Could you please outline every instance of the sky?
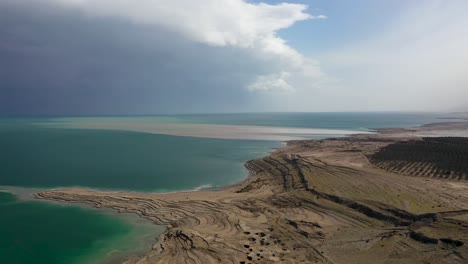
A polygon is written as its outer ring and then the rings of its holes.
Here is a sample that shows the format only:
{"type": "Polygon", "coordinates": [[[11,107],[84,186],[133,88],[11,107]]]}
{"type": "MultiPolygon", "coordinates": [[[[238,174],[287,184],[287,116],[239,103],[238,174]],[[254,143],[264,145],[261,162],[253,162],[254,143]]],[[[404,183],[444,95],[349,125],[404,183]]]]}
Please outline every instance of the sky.
{"type": "Polygon", "coordinates": [[[390,1],[360,0],[291,0],[287,1],[203,0],[0,0],[0,116],[71,115],[124,115],[190,113],[254,112],[402,111],[468,111],[468,0],[394,0],[390,1]]]}

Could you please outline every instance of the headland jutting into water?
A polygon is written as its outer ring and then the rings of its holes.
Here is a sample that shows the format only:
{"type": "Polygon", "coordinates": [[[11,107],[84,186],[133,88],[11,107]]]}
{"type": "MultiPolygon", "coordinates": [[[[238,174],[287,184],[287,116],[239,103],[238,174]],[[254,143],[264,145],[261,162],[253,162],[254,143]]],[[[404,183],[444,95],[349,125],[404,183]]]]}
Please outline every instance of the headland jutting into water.
{"type": "Polygon", "coordinates": [[[66,202],[90,203],[99,208],[112,208],[120,212],[135,213],[160,225],[166,225],[167,229],[150,251],[138,256],[129,256],[124,263],[411,263],[466,263],[468,259],[468,145],[466,138],[446,136],[468,136],[468,123],[442,123],[407,129],[381,129],[377,134],[356,135],[345,138],[291,141],[268,156],[246,162],[251,175],[244,181],[221,190],[167,193],[107,192],[85,189],[69,188],[45,191],[35,194],[36,198],[66,202]]]}

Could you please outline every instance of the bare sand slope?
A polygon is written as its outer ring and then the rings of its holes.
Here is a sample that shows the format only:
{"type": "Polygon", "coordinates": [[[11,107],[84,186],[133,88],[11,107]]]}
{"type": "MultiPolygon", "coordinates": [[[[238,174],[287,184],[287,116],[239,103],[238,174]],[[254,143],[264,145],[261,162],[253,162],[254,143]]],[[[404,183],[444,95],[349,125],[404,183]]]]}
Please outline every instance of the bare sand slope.
{"type": "MultiPolygon", "coordinates": [[[[98,207],[113,208],[122,212],[134,212],[158,224],[167,224],[167,231],[161,236],[151,252],[141,256],[132,256],[124,263],[468,263],[468,182],[463,180],[421,177],[399,174],[382,169],[370,163],[369,158],[381,148],[400,140],[417,140],[418,136],[411,130],[400,129],[373,135],[358,135],[348,138],[313,141],[293,141],[266,157],[250,161],[245,166],[251,171],[248,180],[220,191],[183,192],[163,194],[120,192],[107,192],[79,189],[67,189],[47,191],[35,194],[37,198],[68,202],[91,203],[98,207]]],[[[450,124],[440,125],[444,132],[450,129],[450,124]]],[[[466,123],[462,128],[457,124],[457,130],[468,130],[466,123]]]]}

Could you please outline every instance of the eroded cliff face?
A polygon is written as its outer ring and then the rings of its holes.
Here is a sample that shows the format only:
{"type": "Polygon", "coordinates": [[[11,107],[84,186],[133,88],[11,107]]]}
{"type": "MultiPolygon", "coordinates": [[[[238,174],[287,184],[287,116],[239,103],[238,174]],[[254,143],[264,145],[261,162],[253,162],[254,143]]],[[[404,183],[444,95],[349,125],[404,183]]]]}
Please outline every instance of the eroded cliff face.
{"type": "Polygon", "coordinates": [[[405,139],[380,135],[313,141],[294,141],[266,157],[250,161],[246,165],[251,175],[243,182],[220,191],[208,191],[160,194],[113,192],[103,192],[79,189],[67,189],[42,192],[37,194],[38,198],[68,202],[84,202],[125,212],[133,212],[158,224],[167,225],[167,230],[147,254],[129,258],[126,263],[460,263],[468,262],[468,183],[458,178],[437,179],[409,176],[385,170],[373,165],[368,159],[384,147],[405,139]]]}

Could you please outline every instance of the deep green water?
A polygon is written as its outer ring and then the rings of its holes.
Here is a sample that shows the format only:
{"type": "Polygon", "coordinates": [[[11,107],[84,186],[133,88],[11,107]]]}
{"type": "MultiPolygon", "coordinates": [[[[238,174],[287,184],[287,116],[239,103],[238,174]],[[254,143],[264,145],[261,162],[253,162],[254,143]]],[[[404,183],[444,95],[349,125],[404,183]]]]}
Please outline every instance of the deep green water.
{"type": "Polygon", "coordinates": [[[143,237],[138,226],[133,225],[123,219],[100,212],[96,210],[84,209],[74,206],[64,206],[36,201],[26,201],[18,200],[13,194],[0,191],[0,263],[11,264],[35,263],[40,264],[51,263],[64,264],[95,263],[99,260],[103,260],[111,250],[118,250],[122,252],[129,251],[132,246],[130,242],[143,237]]]}

